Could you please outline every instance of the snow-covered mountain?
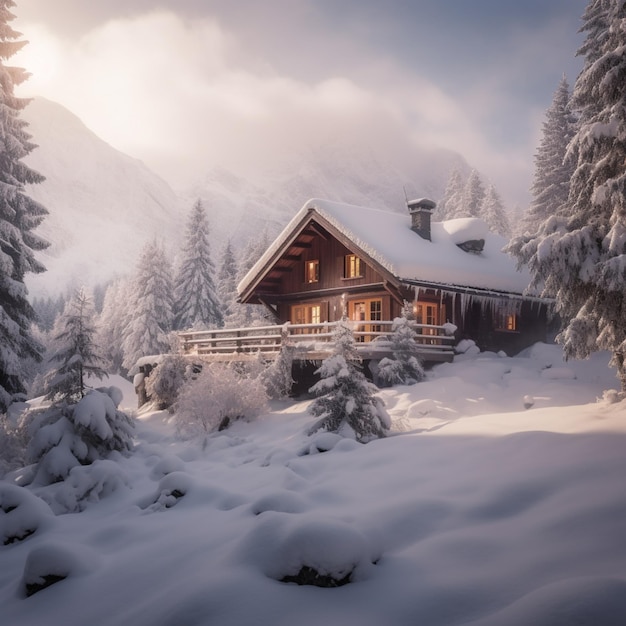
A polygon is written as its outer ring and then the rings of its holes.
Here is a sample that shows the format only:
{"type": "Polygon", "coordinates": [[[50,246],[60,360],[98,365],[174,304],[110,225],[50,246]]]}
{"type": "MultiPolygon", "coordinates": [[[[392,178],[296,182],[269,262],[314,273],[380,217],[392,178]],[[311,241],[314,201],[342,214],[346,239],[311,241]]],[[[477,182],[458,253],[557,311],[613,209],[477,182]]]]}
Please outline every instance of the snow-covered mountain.
{"type": "Polygon", "coordinates": [[[220,168],[213,169],[189,189],[176,191],[141,162],[115,149],[92,133],[76,116],[60,105],[44,99],[35,99],[23,113],[37,147],[27,159],[28,164],[46,177],[45,183],[29,187],[28,193],[47,207],[50,214],[37,231],[52,244],[41,256],[48,271],[41,275],[27,277],[31,295],[53,295],[70,287],[84,284],[90,286],[133,271],[139,250],[148,239],[157,238],[173,251],[179,247],[187,214],[197,199],[202,199],[208,211],[216,257],[229,237],[235,248],[242,247],[250,236],[265,230],[274,237],[310,197],[320,197],[360,205],[399,211],[405,211],[405,195],[441,198],[451,168],[469,169],[462,157],[452,152],[414,149],[406,156],[380,154],[354,146],[345,146],[338,139],[335,145],[315,149],[307,148],[279,167],[245,176],[220,168]]]}
{"type": "Polygon", "coordinates": [[[49,214],[37,231],[52,244],[41,256],[48,271],[41,275],[28,278],[28,286],[33,295],[45,293],[53,294],[70,286],[92,285],[128,271],[135,264],[138,250],[147,239],[154,237],[166,239],[179,218],[180,200],[167,183],[153,173],[141,162],[118,151],[97,137],[74,115],[60,105],[44,99],[35,99],[25,110],[23,116],[38,147],[27,158],[28,164],[46,177],[45,183],[28,187],[28,194],[45,205],[49,214]]]}

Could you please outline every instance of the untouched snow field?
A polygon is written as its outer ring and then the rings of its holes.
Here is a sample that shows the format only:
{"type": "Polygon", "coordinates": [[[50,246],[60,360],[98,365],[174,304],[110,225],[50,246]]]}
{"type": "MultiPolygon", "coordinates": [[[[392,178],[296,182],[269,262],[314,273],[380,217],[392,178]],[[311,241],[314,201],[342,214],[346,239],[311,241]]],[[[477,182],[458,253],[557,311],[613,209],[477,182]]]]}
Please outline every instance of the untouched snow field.
{"type": "MultiPolygon", "coordinates": [[[[563,363],[559,347],[538,345],[515,359],[485,353],[436,367],[424,383],[380,391],[394,422],[393,436],[363,445],[324,432],[310,438],[304,433],[314,420],[307,412],[308,401],[273,403],[272,410],[252,423],[239,423],[203,442],[178,441],[168,412],[141,412],[138,416],[135,453],[102,470],[120,473],[117,488],[79,513],[54,516],[43,502],[33,496],[3,517],[5,524],[16,510],[39,521],[36,532],[24,540],[0,547],[0,624],[38,626],[42,624],[164,626],[324,625],[623,626],[626,622],[626,402],[611,404],[601,399],[603,390],[618,385],[605,352],[583,362],[563,363]],[[335,579],[350,577],[352,582],[334,589],[279,581],[297,574],[304,565],[335,579]],[[52,571],[67,578],[27,598],[23,584],[52,571]]],[[[112,377],[106,384],[119,385],[126,396],[121,406],[136,406],[131,384],[112,377]]],[[[19,488],[0,482],[5,494],[19,488]]]]}

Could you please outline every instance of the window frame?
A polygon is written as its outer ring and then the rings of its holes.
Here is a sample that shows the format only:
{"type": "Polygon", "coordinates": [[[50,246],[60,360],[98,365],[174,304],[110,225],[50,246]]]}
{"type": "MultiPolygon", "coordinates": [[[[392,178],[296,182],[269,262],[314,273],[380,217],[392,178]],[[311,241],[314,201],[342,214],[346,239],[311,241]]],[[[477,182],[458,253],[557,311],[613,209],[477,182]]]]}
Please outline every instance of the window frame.
{"type": "Polygon", "coordinates": [[[344,279],[354,279],[363,278],[365,273],[364,270],[365,265],[362,259],[358,255],[350,253],[344,256],[344,279]]]}

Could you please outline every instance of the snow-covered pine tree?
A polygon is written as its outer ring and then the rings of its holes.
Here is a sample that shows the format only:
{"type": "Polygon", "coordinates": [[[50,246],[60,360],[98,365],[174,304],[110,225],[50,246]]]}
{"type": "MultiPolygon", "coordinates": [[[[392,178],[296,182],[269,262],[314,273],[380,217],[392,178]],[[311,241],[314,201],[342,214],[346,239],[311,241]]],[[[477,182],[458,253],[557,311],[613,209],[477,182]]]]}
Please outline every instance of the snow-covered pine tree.
{"type": "Polygon", "coordinates": [[[172,329],[173,319],[173,293],[171,264],[163,248],[154,241],[145,245],[141,253],[133,283],[133,292],[129,306],[129,320],[125,329],[123,342],[124,356],[123,367],[131,373],[135,373],[135,367],[140,357],[166,353],[171,349],[168,334],[172,329]]]}
{"type": "Polygon", "coordinates": [[[320,418],[308,432],[312,434],[322,429],[365,443],[373,439],[385,437],[391,425],[390,418],[381,399],[375,395],[378,391],[375,385],[367,380],[360,367],[361,359],[357,352],[351,327],[347,321],[340,321],[333,331],[333,353],[324,360],[316,372],[321,379],[309,390],[318,396],[310,406],[310,413],[320,418]]]}
{"type": "Polygon", "coordinates": [[[464,182],[461,174],[459,170],[455,168],[452,171],[448,179],[444,193],[443,199],[437,209],[437,220],[444,221],[449,219],[453,219],[460,216],[463,210],[464,190],[464,182]]]}
{"type": "Polygon", "coordinates": [[[175,293],[175,329],[205,329],[223,326],[223,319],[215,284],[215,267],[211,258],[211,250],[209,238],[209,225],[206,213],[201,200],[197,200],[188,216],[185,239],[180,267],[177,273],[175,293]]]}
{"type": "Polygon", "coordinates": [[[96,340],[101,349],[101,354],[105,362],[108,373],[125,375],[129,372],[123,367],[124,356],[123,345],[124,331],[129,321],[129,308],[128,304],[131,299],[132,282],[127,279],[118,279],[108,285],[105,294],[101,313],[97,321],[97,331],[96,340]]]}
{"type": "Polygon", "coordinates": [[[596,350],[610,350],[623,388],[626,393],[626,368],[624,362],[626,349],[626,148],[626,0],[590,0],[583,17],[586,40],[578,53],[586,57],[583,69],[577,79],[572,96],[572,106],[580,113],[579,126],[567,152],[576,159],[567,201],[561,209],[542,223],[535,237],[518,251],[519,262],[527,261],[532,275],[532,285],[542,288],[544,295],[554,297],[564,327],[557,340],[563,343],[566,357],[584,358],[596,350]]]}
{"type": "Polygon", "coordinates": [[[237,295],[237,265],[230,240],[228,240],[222,254],[218,276],[217,292],[221,308],[222,317],[226,326],[230,326],[229,322],[233,315],[237,305],[236,301],[237,295]]]}
{"type": "Polygon", "coordinates": [[[494,185],[490,184],[487,188],[480,210],[480,216],[487,224],[492,232],[496,233],[504,237],[509,237],[511,233],[510,223],[502,200],[494,185]]]}
{"type": "Polygon", "coordinates": [[[290,342],[287,328],[285,324],[281,332],[281,345],[279,353],[277,357],[268,367],[264,369],[261,375],[263,381],[269,397],[273,399],[283,399],[288,397],[290,393],[294,383],[292,372],[295,346],[290,342]]]}
{"type": "Polygon", "coordinates": [[[382,384],[389,386],[397,384],[414,384],[425,379],[425,373],[418,352],[418,346],[415,340],[417,335],[406,315],[393,320],[391,344],[393,359],[385,357],[379,362],[378,376],[382,384]]]}
{"type": "Polygon", "coordinates": [[[41,360],[42,348],[31,335],[30,328],[36,315],[28,301],[24,278],[28,272],[39,273],[46,268],[35,258],[34,252],[46,248],[48,244],[34,233],[34,229],[41,223],[47,213],[45,208],[24,193],[25,185],[39,183],[44,180],[43,176],[26,166],[22,161],[35,147],[26,129],[27,122],[19,117],[29,100],[14,96],[14,87],[24,81],[29,75],[21,68],[6,66],[4,62],[25,45],[26,41],[17,41],[21,35],[8,25],[15,17],[9,10],[16,5],[12,0],[0,0],[0,144],[2,148],[0,152],[0,413],[6,410],[14,395],[25,393],[23,362],[28,359],[41,360]]]}
{"type": "Polygon", "coordinates": [[[577,121],[571,107],[569,83],[564,75],[554,95],[552,103],[546,114],[542,130],[542,138],[535,157],[535,170],[531,189],[532,199],[529,209],[524,218],[522,232],[536,233],[540,224],[559,211],[568,199],[570,181],[574,170],[575,163],[573,158],[566,159],[567,148],[576,131],[577,121]]]}
{"type": "Polygon", "coordinates": [[[62,400],[68,402],[74,402],[85,396],[86,385],[85,379],[88,375],[101,380],[108,375],[101,366],[105,360],[99,355],[94,340],[95,332],[93,306],[84,289],[77,290],[60,320],[60,332],[53,337],[59,348],[50,360],[60,363],[58,367],[50,372],[46,378],[45,385],[47,398],[53,400],[62,400]]]}
{"type": "MultiPolygon", "coordinates": [[[[242,251],[239,259],[236,283],[238,284],[265,252],[269,245],[269,239],[267,231],[264,230],[260,235],[251,237],[247,244],[242,251]]],[[[267,314],[267,310],[261,305],[251,305],[234,303],[234,311],[228,322],[228,327],[244,327],[268,323],[267,314]]]]}
{"type": "Polygon", "coordinates": [[[485,189],[481,178],[476,170],[472,170],[465,184],[463,195],[463,205],[460,212],[455,217],[480,217],[480,213],[485,196],[485,189]]]}

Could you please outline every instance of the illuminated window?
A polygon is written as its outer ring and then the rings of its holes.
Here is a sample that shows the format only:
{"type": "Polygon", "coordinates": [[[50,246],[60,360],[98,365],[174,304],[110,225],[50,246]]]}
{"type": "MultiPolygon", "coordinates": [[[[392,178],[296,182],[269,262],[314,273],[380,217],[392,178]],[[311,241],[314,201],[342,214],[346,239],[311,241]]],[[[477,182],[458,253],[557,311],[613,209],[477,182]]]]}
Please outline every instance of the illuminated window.
{"type": "Polygon", "coordinates": [[[310,323],[317,324],[321,323],[321,305],[314,305],[310,307],[310,323]]]}
{"type": "Polygon", "coordinates": [[[315,283],[319,281],[319,260],[305,261],[305,283],[315,283]]]}
{"type": "Polygon", "coordinates": [[[313,305],[298,305],[292,307],[291,322],[295,324],[317,324],[321,323],[321,305],[317,304],[313,305]]]}
{"type": "Polygon", "coordinates": [[[517,316],[513,313],[498,312],[495,316],[495,328],[498,330],[509,331],[513,332],[517,331],[517,316]]]}
{"type": "Polygon", "coordinates": [[[350,255],[346,255],[345,260],[344,278],[357,278],[363,276],[363,264],[361,260],[358,256],[352,254],[350,255]]]}

